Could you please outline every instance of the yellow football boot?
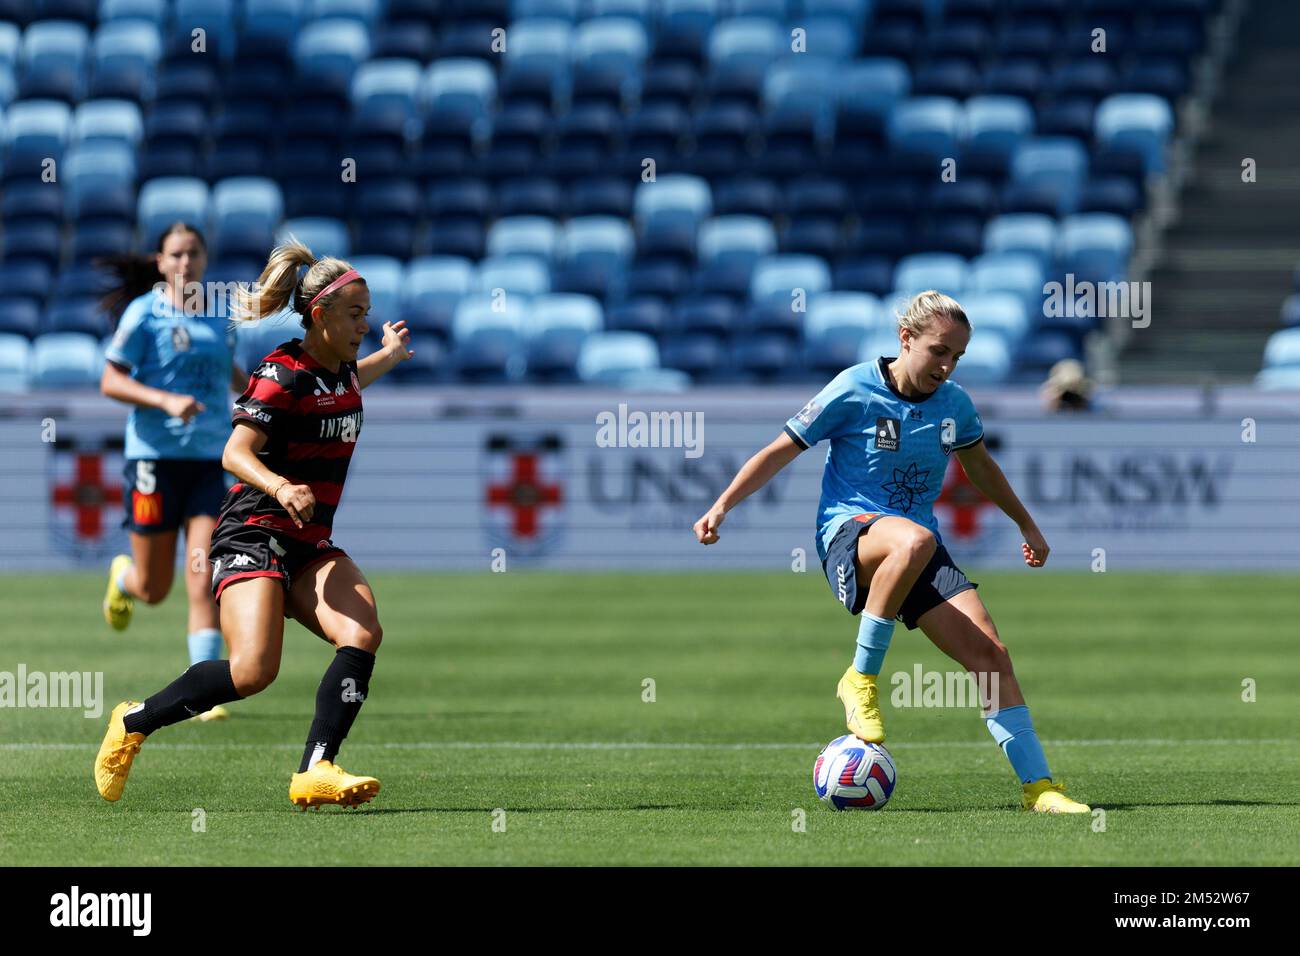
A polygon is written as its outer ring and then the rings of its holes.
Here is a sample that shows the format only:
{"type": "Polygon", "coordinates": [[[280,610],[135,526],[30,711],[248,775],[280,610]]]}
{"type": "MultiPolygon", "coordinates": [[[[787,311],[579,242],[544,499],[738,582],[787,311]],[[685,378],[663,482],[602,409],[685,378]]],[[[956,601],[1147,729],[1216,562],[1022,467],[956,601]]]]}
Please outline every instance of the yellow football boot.
{"type": "Polygon", "coordinates": [[[124,725],[124,716],[128,710],[138,705],[136,701],[125,701],[118,704],[111,713],[108,728],[95,762],[94,771],[96,786],[101,796],[108,801],[117,801],[121,796],[134,758],[147,736],[140,733],[128,733],[124,725]]]}
{"type": "Polygon", "coordinates": [[[1090,813],[1091,809],[1088,805],[1075,801],[1064,795],[1064,786],[1060,783],[1053,783],[1049,778],[1023,785],[1023,809],[1032,811],[1050,813],[1090,813]]]}
{"type": "Polygon", "coordinates": [[[124,630],[129,626],[134,608],[134,600],[117,586],[118,575],[132,564],[132,558],[125,554],[118,554],[110,564],[108,585],[103,604],[103,612],[106,620],[114,630],[124,630]]]}
{"type": "Polygon", "coordinates": [[[303,808],[331,804],[346,806],[356,806],[369,801],[379,792],[380,784],[374,777],[352,775],[329,761],[319,760],[308,771],[292,775],[289,791],[289,796],[292,803],[303,808]]]}
{"type": "Polygon", "coordinates": [[[876,675],[863,675],[850,665],[837,685],[837,696],[844,704],[847,730],[867,742],[881,743],[886,739],[879,705],[876,675]]]}
{"type": "Polygon", "coordinates": [[[212,708],[189,719],[192,721],[209,722],[229,719],[230,713],[223,705],[217,705],[212,708]]]}

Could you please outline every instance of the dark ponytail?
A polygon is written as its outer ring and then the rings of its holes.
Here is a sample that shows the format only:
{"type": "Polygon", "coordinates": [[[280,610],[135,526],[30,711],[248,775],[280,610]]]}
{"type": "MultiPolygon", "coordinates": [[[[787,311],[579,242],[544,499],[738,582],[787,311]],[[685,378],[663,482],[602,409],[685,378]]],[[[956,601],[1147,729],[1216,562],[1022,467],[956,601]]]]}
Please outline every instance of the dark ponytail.
{"type": "MultiPolygon", "coordinates": [[[[167,281],[157,268],[155,255],[127,253],[97,258],[92,263],[108,271],[111,277],[109,287],[99,300],[99,309],[108,315],[115,327],[128,303],[154,288],[158,283],[167,281]]],[[[206,249],[206,242],[201,230],[189,223],[178,220],[169,225],[158,237],[155,247],[155,253],[161,253],[167,237],[174,233],[192,233],[198,238],[200,245],[206,249]]]]}

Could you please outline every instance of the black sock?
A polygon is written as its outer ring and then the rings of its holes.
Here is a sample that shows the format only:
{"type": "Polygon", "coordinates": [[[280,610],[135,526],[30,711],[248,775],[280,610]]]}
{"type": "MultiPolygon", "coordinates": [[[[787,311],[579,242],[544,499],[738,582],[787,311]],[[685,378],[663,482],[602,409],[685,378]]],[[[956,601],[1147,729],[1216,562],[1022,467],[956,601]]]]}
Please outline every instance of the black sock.
{"type": "Polygon", "coordinates": [[[318,688],[315,717],[310,729],[299,772],[304,772],[318,760],[333,761],[357,716],[369,691],[368,685],[375,661],[375,654],[349,646],[338,649],[318,688]]]}
{"type": "Polygon", "coordinates": [[[165,688],[147,699],[140,710],[128,714],[123,718],[127,732],[149,734],[162,727],[170,725],[200,714],[220,704],[242,699],[235,689],[228,660],[209,660],[195,664],[165,688]]]}

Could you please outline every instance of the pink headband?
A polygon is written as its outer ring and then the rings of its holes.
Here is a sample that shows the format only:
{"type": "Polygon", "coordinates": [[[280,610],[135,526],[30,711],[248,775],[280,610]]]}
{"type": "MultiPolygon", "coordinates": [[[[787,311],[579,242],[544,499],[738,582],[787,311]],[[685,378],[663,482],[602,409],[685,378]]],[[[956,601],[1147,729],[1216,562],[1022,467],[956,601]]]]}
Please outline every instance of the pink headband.
{"type": "Polygon", "coordinates": [[[340,287],[354,280],[362,278],[358,272],[354,269],[350,269],[344,273],[328,285],[320,292],[315,295],[309,303],[309,309],[316,304],[318,300],[340,287]]]}

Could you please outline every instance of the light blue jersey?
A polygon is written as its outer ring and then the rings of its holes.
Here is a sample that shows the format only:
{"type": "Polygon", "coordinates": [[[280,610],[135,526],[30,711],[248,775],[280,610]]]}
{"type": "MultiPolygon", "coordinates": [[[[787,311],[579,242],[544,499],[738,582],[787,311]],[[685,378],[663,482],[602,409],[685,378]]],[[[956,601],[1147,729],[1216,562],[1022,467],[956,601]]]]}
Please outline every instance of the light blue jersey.
{"type": "Polygon", "coordinates": [[[236,335],[225,316],[189,315],[174,307],[166,296],[151,290],[127,304],[105,358],[130,370],[132,377],[146,385],[170,392],[193,395],[206,409],[186,422],[159,409],[134,406],[129,414],[124,451],[126,459],[220,459],[230,432],[230,389],[236,335]]]}
{"type": "Polygon", "coordinates": [[[818,552],[823,562],[830,542],[844,523],[857,514],[874,513],[906,517],[928,528],[942,541],[932,507],[939,496],[951,452],[976,444],[984,436],[982,423],[967,392],[949,380],[926,398],[911,402],[894,389],[884,368],[894,359],[890,357],[857,365],[843,371],[786,424],[786,432],[804,449],[829,438],[818,516],[818,552]]]}

